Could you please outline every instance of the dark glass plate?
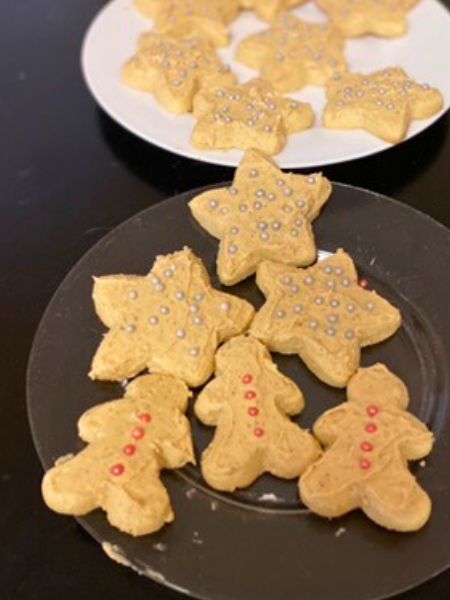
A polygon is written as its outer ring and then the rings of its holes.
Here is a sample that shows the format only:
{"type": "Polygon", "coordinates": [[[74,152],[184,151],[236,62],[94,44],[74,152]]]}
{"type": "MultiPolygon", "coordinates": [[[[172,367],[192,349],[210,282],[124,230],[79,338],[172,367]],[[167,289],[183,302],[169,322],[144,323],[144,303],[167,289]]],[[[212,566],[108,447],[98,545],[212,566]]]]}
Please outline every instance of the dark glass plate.
{"type": "MultiPolygon", "coordinates": [[[[424,468],[414,464],[413,469],[433,500],[433,513],[429,524],[417,534],[397,534],[381,529],[358,512],[332,522],[315,517],[298,503],[296,481],[286,482],[264,475],[251,487],[231,495],[213,492],[202,480],[198,467],[163,474],[175,509],[176,521],[156,534],[137,539],[124,535],[109,526],[100,510],[79,521],[100,542],[112,543],[136,570],[168,586],[201,598],[240,600],[294,598],[364,600],[387,597],[425,581],[450,566],[450,401],[449,369],[450,361],[450,276],[450,232],[426,216],[396,202],[366,191],[335,184],[333,197],[314,226],[320,251],[333,252],[341,246],[353,256],[362,278],[403,311],[403,327],[392,339],[363,351],[363,365],[383,362],[406,382],[411,395],[410,410],[427,423],[436,436],[436,445],[424,468]]],[[[57,457],[81,448],[75,425],[81,413],[93,405],[122,395],[121,385],[93,382],[87,378],[90,362],[104,330],[94,312],[91,300],[92,275],[120,273],[147,274],[156,255],[172,252],[187,244],[205,261],[216,287],[220,287],[214,272],[217,243],[195,223],[186,204],[200,189],[170,199],[139,214],[112,231],[89,251],[64,280],[45,313],[34,342],[28,370],[28,410],[35,443],[44,467],[49,468],[57,457]]],[[[345,392],[327,387],[310,374],[297,357],[273,356],[282,371],[300,384],[308,403],[298,422],[307,427],[325,410],[345,400],[345,392]]],[[[260,306],[263,299],[252,278],[229,290],[260,306]]],[[[207,445],[214,431],[199,424],[190,412],[197,453],[207,445]]]]}

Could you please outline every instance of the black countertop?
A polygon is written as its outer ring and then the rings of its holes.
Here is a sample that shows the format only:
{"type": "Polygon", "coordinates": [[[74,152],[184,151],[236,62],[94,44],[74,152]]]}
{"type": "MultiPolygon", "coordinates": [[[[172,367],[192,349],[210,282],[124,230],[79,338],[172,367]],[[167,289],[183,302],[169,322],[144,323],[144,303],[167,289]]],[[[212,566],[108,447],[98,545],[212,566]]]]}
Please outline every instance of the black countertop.
{"type": "MultiPolygon", "coordinates": [[[[31,441],[25,406],[25,371],[32,338],[46,304],[68,270],[106,232],[136,212],[184,190],[231,179],[231,169],[197,163],[173,155],[141,142],[111,121],[97,107],[83,84],[79,64],[80,43],[87,25],[105,2],[98,0],[20,0],[3,0],[0,63],[0,363],[2,407],[0,446],[0,538],[1,542],[0,583],[2,599],[93,598],[173,599],[182,597],[111,562],[73,519],[56,516],[44,507],[40,494],[41,467],[31,441]]],[[[387,194],[428,214],[450,227],[450,134],[446,117],[416,138],[388,152],[363,160],[323,170],[329,178],[387,194]]],[[[399,596],[403,600],[450,598],[450,570],[412,592],[399,596]]]]}

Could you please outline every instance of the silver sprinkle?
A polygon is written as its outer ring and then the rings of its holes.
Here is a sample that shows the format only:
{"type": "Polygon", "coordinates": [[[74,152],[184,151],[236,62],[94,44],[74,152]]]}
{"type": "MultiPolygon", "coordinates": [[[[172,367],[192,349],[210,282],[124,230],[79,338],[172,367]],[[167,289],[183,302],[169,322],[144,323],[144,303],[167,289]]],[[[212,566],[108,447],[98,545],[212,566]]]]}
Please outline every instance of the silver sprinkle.
{"type": "Polygon", "coordinates": [[[242,204],[239,206],[239,210],[242,212],[246,212],[248,210],[248,206],[246,204],[242,204]]]}
{"type": "Polygon", "coordinates": [[[169,269],[164,272],[165,277],[169,278],[173,277],[174,273],[171,269],[169,269]]]}
{"type": "Polygon", "coordinates": [[[264,189],[259,189],[255,191],[255,196],[259,198],[265,197],[266,193],[264,189]]]}
{"type": "Polygon", "coordinates": [[[280,309],[276,313],[276,317],[279,319],[281,319],[285,317],[286,313],[285,311],[280,309]]]}
{"type": "Polygon", "coordinates": [[[288,187],[286,187],[283,191],[284,195],[288,197],[293,195],[293,189],[288,187]]]}
{"type": "Polygon", "coordinates": [[[281,223],[278,221],[274,221],[272,224],[272,229],[277,230],[279,230],[281,227],[281,223]]]}
{"type": "Polygon", "coordinates": [[[336,267],[335,272],[337,276],[339,276],[343,275],[344,272],[342,268],[340,267],[336,267]]]}
{"type": "Polygon", "coordinates": [[[169,307],[165,306],[162,306],[160,309],[160,313],[164,315],[166,315],[170,313],[170,311],[169,307]]]}
{"type": "Polygon", "coordinates": [[[204,299],[205,295],[204,293],[197,293],[194,297],[194,298],[196,302],[200,302],[204,299]]]}
{"type": "Polygon", "coordinates": [[[263,204],[259,201],[255,201],[253,204],[254,208],[257,210],[261,210],[263,208],[263,204]]]}
{"type": "Polygon", "coordinates": [[[268,233],[264,231],[260,233],[260,239],[264,241],[267,241],[269,238],[270,237],[268,233]]]}
{"type": "Polygon", "coordinates": [[[228,214],[229,210],[229,207],[225,206],[221,208],[220,211],[221,214],[228,214]]]}
{"type": "Polygon", "coordinates": [[[162,283],[159,283],[155,284],[155,287],[156,291],[160,292],[164,291],[165,287],[162,283]]]}
{"type": "Polygon", "coordinates": [[[274,201],[276,199],[276,195],[273,193],[269,193],[267,196],[268,200],[270,201],[274,201]]]}
{"type": "Polygon", "coordinates": [[[331,327],[326,330],[326,334],[329,336],[335,336],[336,334],[336,330],[332,327],[331,327]]]}
{"type": "Polygon", "coordinates": [[[267,229],[268,225],[267,222],[260,221],[262,222],[258,222],[257,225],[258,229],[263,230],[267,229]]]}
{"type": "Polygon", "coordinates": [[[307,179],[308,183],[313,184],[315,184],[316,180],[315,176],[309,176],[307,179]]]}
{"type": "Polygon", "coordinates": [[[230,233],[233,235],[237,235],[239,232],[239,228],[237,227],[233,227],[230,229],[230,233]]]}
{"type": "Polygon", "coordinates": [[[292,212],[293,209],[292,208],[290,205],[287,204],[283,206],[283,211],[288,214],[292,212]]]}
{"type": "Polygon", "coordinates": [[[328,316],[328,321],[333,324],[337,323],[339,319],[339,316],[334,314],[328,316]]]}
{"type": "Polygon", "coordinates": [[[192,347],[189,351],[189,353],[191,357],[198,357],[199,353],[199,348],[197,347],[193,348],[192,347]]]}
{"type": "Polygon", "coordinates": [[[312,285],[314,282],[314,278],[312,276],[308,275],[304,280],[306,285],[312,285]]]}
{"type": "Polygon", "coordinates": [[[151,325],[157,325],[159,321],[158,317],[154,316],[153,316],[148,319],[148,320],[151,325]]]}
{"type": "Polygon", "coordinates": [[[303,308],[300,304],[295,304],[294,307],[294,313],[296,314],[300,314],[302,312],[303,308]]]}
{"type": "Polygon", "coordinates": [[[316,305],[323,305],[324,303],[324,298],[320,296],[319,296],[315,298],[315,301],[316,305]]]}
{"type": "Polygon", "coordinates": [[[351,330],[349,330],[345,332],[345,335],[346,339],[350,340],[354,338],[355,336],[354,332],[351,330]]]}
{"type": "Polygon", "coordinates": [[[298,227],[302,227],[303,223],[303,220],[299,218],[295,220],[295,225],[298,227]]]}
{"type": "Polygon", "coordinates": [[[229,194],[233,196],[237,195],[238,193],[238,189],[234,187],[230,187],[228,190],[229,194]]]}
{"type": "Polygon", "coordinates": [[[292,285],[291,289],[292,293],[296,294],[297,293],[299,292],[299,286],[295,284],[293,285],[292,285]]]}
{"type": "Polygon", "coordinates": [[[340,302],[337,300],[332,300],[331,302],[331,306],[334,308],[336,308],[340,306],[340,302]]]}
{"type": "Polygon", "coordinates": [[[291,277],[287,275],[282,278],[282,283],[286,285],[288,285],[292,283],[292,277],[291,277]]]}
{"type": "Polygon", "coordinates": [[[135,327],[134,325],[130,324],[128,325],[126,325],[125,328],[126,332],[130,334],[134,332],[136,328],[135,327]]]}
{"type": "Polygon", "coordinates": [[[291,232],[290,232],[293,237],[297,237],[299,235],[299,231],[296,229],[295,228],[291,229],[291,232]]]}
{"type": "Polygon", "coordinates": [[[369,301],[366,305],[366,308],[370,311],[372,311],[373,310],[375,306],[374,303],[370,302],[369,301]]]}
{"type": "Polygon", "coordinates": [[[264,131],[268,133],[271,133],[273,129],[272,130],[272,126],[268,125],[265,125],[264,127],[264,131]]]}
{"type": "Polygon", "coordinates": [[[230,303],[228,302],[222,302],[220,306],[221,310],[224,312],[228,312],[230,309],[230,303]]]}
{"type": "Polygon", "coordinates": [[[302,199],[296,201],[296,205],[300,208],[304,208],[306,204],[306,202],[302,199]]]}
{"type": "Polygon", "coordinates": [[[251,169],[249,173],[249,175],[251,178],[255,178],[258,177],[259,173],[257,169],[251,169]]]}
{"type": "Polygon", "coordinates": [[[355,312],[356,308],[356,306],[355,305],[350,303],[350,304],[347,305],[347,310],[350,314],[351,313],[355,312]]]}
{"type": "Polygon", "coordinates": [[[327,265],[326,267],[325,265],[324,272],[327,274],[332,274],[333,272],[333,267],[331,265],[327,265]]]}
{"type": "Polygon", "coordinates": [[[189,307],[189,312],[193,314],[197,313],[199,310],[199,306],[196,304],[191,304],[189,307]]]}
{"type": "Polygon", "coordinates": [[[128,297],[130,300],[134,300],[137,299],[138,295],[137,291],[135,290],[130,290],[128,293],[128,297]]]}
{"type": "Polygon", "coordinates": [[[176,332],[176,337],[179,339],[184,339],[186,335],[186,333],[184,329],[178,329],[176,332]]]}
{"type": "Polygon", "coordinates": [[[282,179],[278,179],[276,182],[277,186],[279,187],[283,187],[285,185],[285,181],[282,179]]]}
{"type": "Polygon", "coordinates": [[[326,284],[328,288],[333,289],[334,289],[336,284],[335,283],[333,280],[328,280],[326,284]]]}
{"type": "Polygon", "coordinates": [[[216,97],[220,98],[224,98],[225,96],[225,92],[222,90],[218,90],[216,93],[216,97]]]}
{"type": "Polygon", "coordinates": [[[193,322],[194,324],[199,325],[203,324],[203,318],[200,316],[196,316],[195,318],[194,316],[193,322]]]}
{"type": "Polygon", "coordinates": [[[228,248],[228,250],[229,254],[233,255],[237,253],[238,249],[237,245],[233,244],[231,244],[228,248]]]}
{"type": "Polygon", "coordinates": [[[313,329],[317,329],[319,324],[318,323],[316,320],[310,320],[308,324],[309,328],[313,329]]]}
{"type": "Polygon", "coordinates": [[[343,278],[341,284],[345,287],[349,287],[351,282],[350,281],[348,278],[343,278]]]}
{"type": "Polygon", "coordinates": [[[185,293],[182,291],[177,291],[175,295],[177,300],[184,300],[185,296],[185,293]]]}

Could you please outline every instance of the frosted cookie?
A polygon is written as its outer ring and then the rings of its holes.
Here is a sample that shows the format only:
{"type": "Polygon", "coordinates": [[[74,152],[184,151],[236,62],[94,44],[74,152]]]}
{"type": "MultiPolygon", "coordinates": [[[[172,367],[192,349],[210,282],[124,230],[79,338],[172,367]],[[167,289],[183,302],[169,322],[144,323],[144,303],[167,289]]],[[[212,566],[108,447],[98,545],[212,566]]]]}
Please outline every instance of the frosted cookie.
{"type": "Polygon", "coordinates": [[[312,126],[315,118],[311,105],[277,95],[271,84],[260,79],[254,79],[245,84],[229,86],[205,87],[194,98],[194,115],[198,120],[192,135],[192,143],[195,147],[206,150],[239,148],[245,150],[249,148],[257,148],[271,155],[279,153],[287,143],[288,135],[300,132],[312,126]]]}
{"type": "Polygon", "coordinates": [[[431,452],[433,444],[433,435],[418,419],[406,411],[409,399],[405,385],[383,365],[378,364],[366,369],[361,369],[351,379],[348,388],[348,401],[324,413],[314,425],[314,433],[325,447],[325,452],[321,459],[309,467],[300,480],[299,489],[302,501],[313,512],[328,518],[339,517],[359,507],[373,521],[386,528],[403,532],[415,531],[424,526],[431,514],[431,500],[408,469],[408,461],[421,459],[431,452]]]}
{"type": "Polygon", "coordinates": [[[276,90],[283,93],[293,92],[299,90],[307,85],[324,85],[330,78],[336,77],[347,69],[344,53],[344,39],[337,29],[328,25],[305,22],[292,15],[286,14],[277,19],[271,28],[247,37],[239,44],[236,56],[237,60],[247,66],[258,71],[263,79],[270,81],[276,90]]]}
{"type": "Polygon", "coordinates": [[[337,253],[309,268],[298,270],[292,267],[270,262],[262,263],[257,269],[257,284],[267,298],[265,304],[257,314],[251,326],[251,334],[265,343],[270,350],[286,354],[298,354],[312,372],[321,380],[334,387],[344,387],[360,365],[360,348],[378,343],[393,335],[401,325],[400,312],[375,292],[368,291],[359,285],[357,273],[351,257],[339,249],[337,253]]]}
{"type": "Polygon", "coordinates": [[[253,307],[245,301],[213,289],[203,263],[186,247],[185,250],[157,258],[150,273],[146,276],[130,275],[114,275],[95,278],[93,298],[97,314],[109,330],[100,345],[94,357],[90,374],[91,379],[118,381],[132,377],[147,368],[153,372],[170,374],[184,380],[190,386],[195,387],[203,384],[214,371],[214,355],[219,343],[245,331],[249,325],[254,313],[253,307]]]}
{"type": "Polygon", "coordinates": [[[235,79],[228,66],[223,64],[210,43],[199,39],[178,40],[174,38],[154,33],[147,33],[140,36],[138,52],[126,62],[122,70],[122,78],[125,84],[140,91],[153,93],[160,104],[166,109],[173,113],[180,114],[192,111],[194,96],[203,85],[226,85],[234,83],[235,79]]]}
{"type": "Polygon", "coordinates": [[[272,21],[277,16],[284,12],[303,4],[308,0],[241,0],[240,4],[242,8],[254,10],[261,19],[268,21],[272,21]]]}
{"type": "Polygon", "coordinates": [[[239,5],[238,0],[135,0],[135,4],[142,14],[153,19],[155,31],[171,35],[178,38],[194,36],[202,38],[211,42],[217,47],[223,47],[228,45],[230,38],[228,27],[229,23],[235,19],[238,13],[239,5]]]}
{"type": "Polygon", "coordinates": [[[150,375],[136,379],[127,388],[124,398],[104,403],[89,410],[82,415],[78,423],[79,437],[89,445],[74,457],[59,462],[45,474],[42,489],[44,500],[51,509],[59,513],[80,516],[101,507],[105,512],[109,522],[120,530],[135,536],[147,534],[157,530],[174,519],[168,494],[160,479],[160,470],[166,468],[173,469],[181,467],[189,462],[195,463],[189,423],[184,414],[186,410],[190,393],[184,382],[163,375],[150,375]]]}
{"type": "Polygon", "coordinates": [[[227,285],[233,285],[253,274],[260,262],[268,259],[297,266],[310,265],[316,259],[316,248],[311,223],[318,215],[331,193],[331,183],[320,174],[306,176],[283,173],[271,159],[259,151],[251,149],[247,151],[236,173],[231,187],[210,190],[194,198],[189,205],[194,218],[212,235],[220,239],[217,268],[220,281],[227,285]]]}
{"type": "Polygon", "coordinates": [[[357,37],[370,34],[385,37],[396,37],[404,35],[408,30],[407,12],[417,4],[417,0],[360,0],[356,2],[352,0],[316,0],[317,5],[328,15],[332,23],[341,30],[346,37],[357,37]]]}
{"type": "Polygon", "coordinates": [[[419,84],[413,81],[401,67],[394,67],[378,71],[371,74],[345,74],[337,81],[330,82],[327,87],[327,102],[324,113],[323,122],[325,127],[333,129],[363,129],[391,143],[398,143],[404,139],[413,120],[428,118],[440,111],[443,106],[443,98],[441,93],[427,84],[419,84]]]}
{"type": "Polygon", "coordinates": [[[233,339],[219,349],[216,359],[216,376],[203,390],[195,403],[195,413],[204,424],[218,427],[213,440],[202,456],[202,474],[210,486],[218,490],[231,492],[238,488],[247,487],[266,471],[283,479],[292,479],[300,474],[315,460],[320,456],[320,448],[312,435],[291,421],[288,417],[300,413],[304,406],[303,395],[293,381],[279,373],[266,348],[256,340],[242,336],[233,339]]]}

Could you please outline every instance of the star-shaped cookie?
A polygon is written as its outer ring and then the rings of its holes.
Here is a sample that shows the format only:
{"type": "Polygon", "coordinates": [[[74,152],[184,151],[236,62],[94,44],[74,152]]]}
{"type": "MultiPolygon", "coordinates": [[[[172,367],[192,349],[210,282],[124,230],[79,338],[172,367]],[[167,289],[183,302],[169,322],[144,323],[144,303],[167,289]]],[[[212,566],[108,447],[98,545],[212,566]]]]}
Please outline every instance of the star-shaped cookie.
{"type": "Polygon", "coordinates": [[[203,87],[194,99],[194,115],[198,120],[192,135],[192,143],[195,147],[206,150],[239,148],[245,150],[249,148],[257,148],[271,155],[279,153],[284,147],[287,141],[288,135],[300,132],[312,126],[315,118],[311,105],[277,95],[270,83],[259,79],[255,79],[243,84],[215,87],[203,87]]]}
{"type": "Polygon", "coordinates": [[[340,250],[333,255],[310,268],[300,270],[273,262],[262,263],[257,269],[257,284],[268,299],[253,321],[250,333],[265,343],[270,350],[286,354],[298,354],[308,367],[319,379],[334,387],[345,387],[360,365],[360,347],[378,343],[393,335],[401,325],[401,316],[399,311],[375,292],[363,289],[358,283],[358,276],[351,256],[340,250]]]}
{"type": "Polygon", "coordinates": [[[217,261],[219,280],[226,285],[233,285],[254,273],[258,264],[266,259],[303,267],[310,264],[316,259],[316,249],[311,223],[318,215],[331,193],[331,183],[320,174],[305,176],[283,173],[269,157],[253,149],[247,151],[236,173],[231,187],[210,190],[194,198],[190,203],[190,208],[195,219],[212,235],[221,240],[217,261]]]}
{"type": "Polygon", "coordinates": [[[293,8],[304,4],[308,0],[241,0],[240,4],[242,8],[254,10],[258,16],[262,19],[270,22],[278,15],[293,8]]]}
{"type": "Polygon", "coordinates": [[[299,90],[307,85],[324,85],[331,77],[337,77],[347,69],[344,53],[344,39],[341,33],[334,27],[322,24],[306,22],[290,14],[285,14],[275,20],[271,28],[245,38],[238,47],[236,59],[245,65],[260,72],[262,78],[271,82],[276,90],[283,93],[293,92],[299,90]]]}
{"type": "Polygon", "coordinates": [[[318,5],[329,17],[332,23],[341,30],[346,37],[357,37],[370,34],[385,37],[396,37],[404,35],[408,30],[407,13],[417,4],[417,0],[356,0],[315,0],[318,5]]]}
{"type": "Polygon", "coordinates": [[[234,83],[235,79],[228,66],[224,65],[217,55],[213,46],[207,41],[195,38],[182,40],[152,32],[144,34],[140,37],[137,54],[127,61],[122,70],[122,78],[125,84],[137,90],[153,93],[159,102],[168,110],[176,114],[180,114],[192,111],[194,96],[205,83],[212,85],[225,85],[234,83]]]}
{"type": "Polygon", "coordinates": [[[443,107],[443,98],[441,93],[427,84],[419,84],[412,80],[401,67],[391,67],[369,74],[346,73],[337,81],[330,82],[327,87],[327,102],[324,113],[323,122],[325,127],[335,129],[363,129],[391,143],[398,143],[405,138],[412,120],[428,118],[438,112],[443,107]]]}
{"type": "Polygon", "coordinates": [[[190,249],[186,248],[181,251],[157,258],[148,276],[126,275],[103,276],[95,279],[93,298],[97,314],[109,330],[100,345],[93,359],[90,377],[94,379],[117,381],[132,377],[147,368],[152,372],[174,375],[193,387],[201,385],[209,378],[214,369],[214,355],[219,343],[247,330],[255,311],[249,303],[236,297],[214,290],[211,286],[207,272],[201,260],[194,255],[190,249]]]}
{"type": "Polygon", "coordinates": [[[237,16],[239,8],[239,0],[135,0],[135,5],[142,14],[153,19],[155,31],[181,38],[192,36],[203,38],[211,42],[217,47],[227,46],[230,40],[228,26],[237,16]]]}

